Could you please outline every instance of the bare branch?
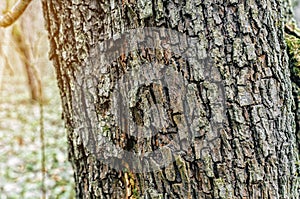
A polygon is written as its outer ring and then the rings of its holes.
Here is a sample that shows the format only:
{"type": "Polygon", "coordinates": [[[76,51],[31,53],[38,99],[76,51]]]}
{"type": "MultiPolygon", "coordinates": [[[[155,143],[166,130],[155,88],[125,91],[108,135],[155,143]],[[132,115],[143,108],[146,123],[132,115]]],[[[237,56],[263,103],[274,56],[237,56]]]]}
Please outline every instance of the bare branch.
{"type": "Polygon", "coordinates": [[[6,27],[11,25],[12,24],[20,17],[32,0],[18,0],[18,2],[14,5],[12,9],[6,13],[5,14],[5,15],[0,17],[0,27],[6,27]]]}

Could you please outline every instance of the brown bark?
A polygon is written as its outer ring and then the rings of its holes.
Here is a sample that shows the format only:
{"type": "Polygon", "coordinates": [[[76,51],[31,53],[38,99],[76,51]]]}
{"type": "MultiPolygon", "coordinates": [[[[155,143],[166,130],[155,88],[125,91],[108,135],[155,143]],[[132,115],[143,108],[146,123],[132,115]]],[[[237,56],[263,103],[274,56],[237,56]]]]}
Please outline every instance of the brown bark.
{"type": "MultiPolygon", "coordinates": [[[[286,51],[283,36],[283,24],[281,17],[285,12],[280,1],[195,1],[103,1],[51,1],[43,0],[43,8],[49,34],[51,49],[50,56],[55,66],[63,105],[63,115],[68,133],[69,147],[69,156],[75,172],[77,198],[295,198],[299,197],[299,185],[297,180],[295,163],[298,159],[295,134],[295,118],[292,111],[293,98],[286,51]],[[142,44],[140,40],[126,38],[126,30],[145,27],[164,27],[176,31],[177,35],[160,29],[154,29],[155,34],[148,29],[141,30],[146,40],[152,37],[150,47],[142,44]],[[107,154],[108,140],[129,156],[133,154],[153,154],[139,162],[129,162],[126,156],[118,154],[120,159],[112,158],[113,154],[107,154]],[[136,81],[152,73],[147,69],[140,78],[134,71],[143,67],[145,63],[153,63],[152,70],[161,72],[153,75],[157,81],[141,85],[136,81]],[[189,58],[195,56],[201,61],[210,60],[212,64],[207,66],[212,73],[208,74],[203,62],[195,63],[186,60],[187,54],[189,58]],[[135,136],[139,127],[148,128],[149,137],[135,136]],[[169,51],[161,38],[164,38],[176,46],[169,51]],[[171,163],[160,169],[152,169],[163,161],[171,163]],[[128,107],[120,107],[118,102],[128,102],[128,107]],[[138,50],[132,50],[131,45],[139,45],[138,50]],[[170,73],[172,78],[159,78],[170,73]],[[159,64],[163,65],[162,70],[156,68],[159,64]],[[219,88],[224,88],[224,99],[222,93],[219,88]],[[208,151],[203,151],[203,146],[207,147],[208,151]],[[223,98],[226,106],[221,104],[223,98]],[[109,62],[113,56],[113,62],[109,62]]],[[[110,148],[111,153],[115,152],[115,148],[110,148]]]]}

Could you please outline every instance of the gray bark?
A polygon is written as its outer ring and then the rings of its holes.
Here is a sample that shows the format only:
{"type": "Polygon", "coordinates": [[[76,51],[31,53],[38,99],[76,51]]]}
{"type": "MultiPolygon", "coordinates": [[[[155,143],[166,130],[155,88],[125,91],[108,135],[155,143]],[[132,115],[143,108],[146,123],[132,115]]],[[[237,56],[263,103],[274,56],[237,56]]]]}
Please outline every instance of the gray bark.
{"type": "Polygon", "coordinates": [[[63,107],[63,116],[68,134],[69,146],[69,157],[74,167],[77,198],[299,198],[299,185],[297,180],[295,163],[299,161],[295,135],[295,118],[292,110],[293,102],[288,60],[283,35],[283,23],[281,17],[285,12],[279,0],[267,1],[189,1],[141,1],[77,1],[73,0],[51,1],[43,0],[43,8],[50,40],[51,49],[50,56],[55,66],[63,107]],[[146,27],[164,27],[178,32],[178,37],[169,38],[172,44],[180,43],[179,51],[169,52],[161,40],[156,42],[155,38],[166,38],[173,35],[163,31],[148,35],[153,37],[155,49],[142,45],[137,51],[130,48],[140,41],[123,39],[124,34],[127,30],[146,27]],[[162,65],[162,72],[154,75],[158,82],[140,85],[135,89],[138,79],[147,78],[148,70],[140,77],[134,71],[143,67],[143,63],[155,63],[152,68],[162,65]],[[124,155],[116,153],[118,158],[111,158],[112,154],[107,154],[107,140],[124,151],[126,155],[155,153],[139,162],[130,162],[124,155]],[[136,135],[138,127],[148,128],[151,136],[141,138],[136,135]],[[195,56],[202,65],[184,60],[186,54],[190,57],[195,56]],[[174,78],[159,78],[174,68],[174,78]],[[171,162],[163,168],[152,169],[164,161],[171,162]],[[119,107],[116,98],[122,102],[128,102],[128,107],[119,107]],[[212,64],[201,67],[208,56],[212,64]],[[108,62],[110,58],[115,56],[114,62],[108,62]],[[121,89],[114,98],[116,88],[121,89]],[[121,83],[125,76],[127,82],[121,83]],[[207,69],[213,73],[207,74],[207,69]]]}

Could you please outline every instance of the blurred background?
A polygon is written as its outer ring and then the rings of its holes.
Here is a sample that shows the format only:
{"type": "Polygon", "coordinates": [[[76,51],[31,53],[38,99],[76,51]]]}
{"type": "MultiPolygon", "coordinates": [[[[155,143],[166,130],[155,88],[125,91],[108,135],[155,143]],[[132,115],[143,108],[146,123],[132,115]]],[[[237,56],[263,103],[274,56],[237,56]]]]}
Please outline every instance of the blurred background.
{"type": "MultiPolygon", "coordinates": [[[[61,108],[58,88],[56,84],[55,75],[51,62],[47,59],[48,53],[48,43],[47,34],[44,26],[44,22],[40,0],[34,0],[20,19],[9,28],[0,28],[0,199],[13,198],[24,198],[29,199],[42,198],[42,169],[41,158],[42,153],[41,149],[42,145],[40,134],[41,123],[40,102],[43,106],[44,111],[43,118],[44,125],[45,153],[45,176],[44,185],[46,192],[46,198],[75,198],[72,168],[68,160],[66,135],[61,117],[61,108]],[[42,89],[42,97],[40,94],[40,85],[42,89]]],[[[2,0],[0,4],[0,15],[4,14],[12,7],[16,0],[2,0]]]]}
{"type": "MultiPolygon", "coordinates": [[[[51,62],[48,61],[48,45],[47,34],[44,27],[44,20],[42,15],[41,2],[38,0],[34,0],[19,20],[10,27],[5,29],[0,28],[0,199],[13,198],[22,198],[27,199],[42,198],[42,165],[41,161],[42,153],[41,149],[42,143],[40,138],[41,118],[40,105],[42,105],[44,110],[43,116],[45,147],[45,176],[44,185],[46,192],[46,198],[74,198],[74,184],[72,172],[72,168],[68,160],[66,135],[61,117],[61,108],[58,88],[56,84],[55,75],[51,62]]],[[[0,15],[5,14],[12,6],[16,0],[2,0],[0,6],[0,15]]],[[[293,1],[295,16],[300,27],[300,5],[299,0],[293,1]]]]}
{"type": "Polygon", "coordinates": [[[300,0],[291,0],[294,12],[294,15],[295,19],[297,22],[298,27],[300,27],[300,0]]]}

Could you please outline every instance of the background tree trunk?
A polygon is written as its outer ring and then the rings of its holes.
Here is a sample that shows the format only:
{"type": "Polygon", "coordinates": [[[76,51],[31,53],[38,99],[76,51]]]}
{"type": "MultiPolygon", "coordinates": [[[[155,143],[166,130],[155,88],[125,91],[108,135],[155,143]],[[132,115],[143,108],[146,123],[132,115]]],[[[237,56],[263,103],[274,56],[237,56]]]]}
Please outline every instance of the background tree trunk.
{"type": "MultiPolygon", "coordinates": [[[[295,118],[292,109],[293,104],[292,91],[281,16],[285,14],[280,1],[206,1],[113,1],[49,1],[43,0],[43,8],[50,39],[51,50],[50,55],[55,67],[63,105],[63,115],[68,133],[69,147],[69,156],[75,172],[77,198],[248,198],[299,198],[299,185],[297,180],[295,163],[298,159],[298,152],[295,135],[295,118]],[[164,27],[182,33],[183,37],[170,38],[171,42],[185,44],[181,39],[187,36],[187,47],[178,46],[187,50],[195,46],[197,51],[190,53],[202,58],[210,57],[214,67],[220,74],[209,68],[213,73],[208,75],[198,64],[185,61],[183,55],[167,51],[162,41],[156,43],[155,49],[143,47],[125,54],[122,48],[126,49],[130,43],[122,43],[122,34],[127,30],[142,27],[164,27]],[[153,82],[134,89],[138,76],[134,76],[134,70],[141,67],[147,62],[167,65],[161,68],[167,73],[173,67],[177,78],[167,78],[165,84],[175,86],[166,88],[153,82]],[[131,154],[146,154],[157,151],[140,162],[131,162],[124,156],[117,155],[120,159],[104,162],[113,155],[107,155],[107,140],[131,154]],[[122,113],[122,107],[115,106],[114,93],[115,88],[119,88],[118,99],[130,103],[128,113],[122,113]],[[116,53],[116,59],[109,64],[101,48],[115,47],[108,55],[112,56],[116,53]],[[135,135],[141,126],[151,130],[150,136],[142,139],[135,135]],[[160,169],[153,169],[166,159],[174,162],[160,169]],[[218,88],[223,88],[226,108],[215,102],[222,102],[223,97],[218,88]],[[119,85],[122,78],[128,74],[133,76],[123,85],[119,85]],[[203,146],[208,146],[208,150],[203,152],[203,146]],[[131,86],[127,91],[123,91],[127,85],[131,86]]],[[[164,33],[155,28],[160,38],[165,38],[164,33]]]]}
{"type": "MultiPolygon", "coordinates": [[[[2,30],[4,35],[2,37],[1,56],[4,60],[3,59],[3,64],[8,71],[12,74],[17,73],[24,72],[27,77],[28,85],[31,97],[32,100],[36,101],[40,100],[41,95],[39,92],[40,82],[40,78],[38,72],[37,66],[38,64],[37,55],[45,53],[45,50],[40,48],[48,45],[42,45],[38,44],[37,39],[42,37],[44,35],[45,37],[45,30],[39,27],[40,23],[39,16],[34,13],[30,14],[32,15],[27,15],[27,17],[22,17],[12,26],[2,30]],[[18,68],[17,70],[16,66],[19,61],[24,65],[24,70],[18,68]],[[36,30],[36,34],[32,32],[33,29],[36,30]]],[[[6,13],[10,12],[15,5],[17,0],[6,0],[5,4],[3,4],[2,11],[2,18],[6,13]]],[[[38,3],[32,3],[29,10],[35,10],[41,5],[38,3]]],[[[45,65],[45,60],[43,64],[45,65]]]]}
{"type": "Polygon", "coordinates": [[[38,75],[37,69],[33,62],[33,58],[31,56],[31,50],[32,50],[29,45],[24,38],[22,29],[20,25],[19,24],[15,24],[12,29],[12,38],[15,42],[18,53],[19,54],[24,65],[26,74],[27,76],[28,86],[30,91],[31,99],[35,101],[43,100],[41,98],[41,92],[40,94],[41,86],[40,78],[38,75]]]}

